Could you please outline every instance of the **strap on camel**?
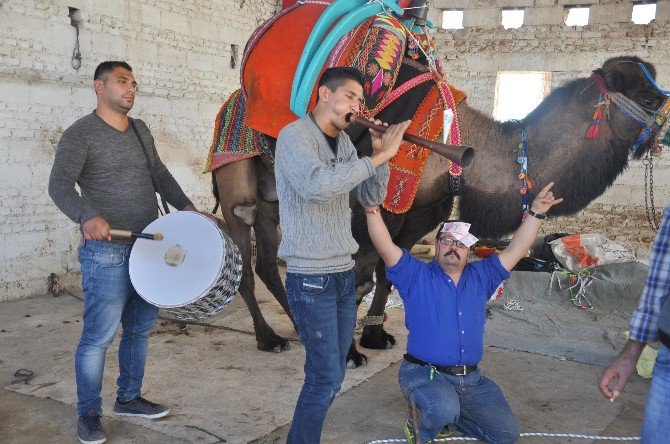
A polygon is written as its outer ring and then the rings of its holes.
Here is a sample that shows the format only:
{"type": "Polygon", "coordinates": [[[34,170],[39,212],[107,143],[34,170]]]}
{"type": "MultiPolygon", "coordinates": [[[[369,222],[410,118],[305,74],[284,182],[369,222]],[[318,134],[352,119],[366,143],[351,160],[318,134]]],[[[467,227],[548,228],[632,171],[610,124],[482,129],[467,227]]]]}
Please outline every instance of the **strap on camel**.
{"type": "MultiPolygon", "coordinates": [[[[643,128],[635,143],[630,147],[630,153],[634,153],[641,144],[651,137],[655,136],[666,121],[670,111],[670,97],[668,97],[669,92],[659,88],[645,67],[641,62],[639,65],[647,78],[652,84],[657,91],[666,96],[665,100],[659,109],[654,111],[649,112],[632,100],[621,93],[609,91],[607,88],[605,79],[603,75],[597,71],[593,71],[592,74],[596,86],[605,99],[605,103],[610,102],[614,103],[624,115],[643,128]]],[[[594,123],[592,127],[597,126],[596,121],[600,122],[600,116],[594,115],[594,123]]],[[[597,106],[598,108],[603,103],[600,99],[597,106]]],[[[597,131],[593,136],[588,138],[593,138],[597,137],[597,131]]],[[[589,132],[593,132],[590,127],[589,132]]],[[[596,113],[599,111],[597,107],[596,113]]]]}

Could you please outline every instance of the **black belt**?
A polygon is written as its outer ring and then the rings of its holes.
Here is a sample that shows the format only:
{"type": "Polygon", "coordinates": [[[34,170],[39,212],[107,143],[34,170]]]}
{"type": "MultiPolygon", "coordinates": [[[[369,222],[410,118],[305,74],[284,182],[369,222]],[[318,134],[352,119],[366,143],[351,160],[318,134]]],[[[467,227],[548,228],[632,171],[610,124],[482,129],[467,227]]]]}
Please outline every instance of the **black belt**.
{"type": "Polygon", "coordinates": [[[460,376],[464,376],[477,370],[477,365],[468,365],[446,366],[437,365],[429,363],[414,357],[408,353],[404,354],[404,359],[409,362],[415,364],[426,366],[431,366],[440,372],[452,375],[460,376]]]}

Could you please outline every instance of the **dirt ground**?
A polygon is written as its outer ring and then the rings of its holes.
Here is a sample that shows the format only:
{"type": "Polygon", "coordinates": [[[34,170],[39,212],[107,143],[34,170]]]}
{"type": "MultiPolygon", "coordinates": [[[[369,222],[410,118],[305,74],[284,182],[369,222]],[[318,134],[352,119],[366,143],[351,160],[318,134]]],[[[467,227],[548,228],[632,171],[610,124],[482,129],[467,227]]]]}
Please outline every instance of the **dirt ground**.
{"type": "MultiPolygon", "coordinates": [[[[151,340],[150,355],[144,389],[147,397],[171,405],[172,415],[156,422],[115,418],[109,415],[117,371],[114,345],[109,351],[103,393],[105,412],[103,423],[110,443],[236,443],[273,444],[285,441],[294,403],[301,385],[304,356],[302,346],[294,340],[291,350],[278,354],[256,351],[253,336],[216,328],[187,327],[186,333],[170,322],[160,322],[151,340]]],[[[56,298],[49,296],[0,303],[0,388],[0,427],[0,443],[76,443],[76,412],[74,407],[73,358],[80,330],[81,302],[67,294],[56,298]],[[21,367],[33,371],[35,376],[26,383],[14,375],[21,367]]],[[[514,350],[511,343],[509,348],[487,346],[481,366],[484,373],[499,384],[520,420],[523,432],[541,432],[617,436],[638,436],[649,381],[635,376],[622,396],[614,404],[602,397],[595,386],[600,366],[514,350]]],[[[333,403],[323,433],[323,443],[366,443],[377,440],[403,437],[402,428],[406,416],[406,404],[397,386],[397,371],[404,347],[401,309],[391,309],[392,322],[386,328],[400,340],[393,350],[379,351],[361,349],[371,358],[370,366],[348,371],[343,391],[333,403]]],[[[280,334],[296,339],[288,321],[269,295],[259,291],[264,313],[280,334]]],[[[250,331],[251,325],[248,312],[239,298],[214,323],[250,331]]],[[[588,439],[534,436],[522,438],[521,443],[598,442],[588,439]]]]}

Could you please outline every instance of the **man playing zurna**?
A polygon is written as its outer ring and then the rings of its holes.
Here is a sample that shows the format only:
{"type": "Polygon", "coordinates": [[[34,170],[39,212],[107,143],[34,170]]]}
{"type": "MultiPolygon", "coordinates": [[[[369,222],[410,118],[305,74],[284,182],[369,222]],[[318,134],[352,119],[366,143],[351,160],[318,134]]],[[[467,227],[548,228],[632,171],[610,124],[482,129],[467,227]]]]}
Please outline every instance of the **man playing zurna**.
{"type": "Polygon", "coordinates": [[[535,198],[528,213],[505,250],[480,261],[467,264],[468,249],[478,240],[469,233],[469,224],[462,222],[445,222],[438,230],[434,261],[425,263],[414,258],[407,251],[395,245],[376,205],[365,209],[369,234],[386,266],[387,277],[398,290],[405,307],[405,325],[409,331],[407,350],[400,368],[398,378],[401,389],[418,419],[415,425],[410,419],[404,428],[409,444],[429,441],[435,438],[445,425],[453,425],[471,437],[493,443],[514,443],[519,437],[519,423],[500,389],[495,382],[481,375],[478,366],[483,354],[483,345],[486,302],[501,282],[510,276],[509,272],[526,253],[535,239],[542,219],[549,209],[564,199],[555,199],[551,191],[552,181],[535,198]],[[419,430],[420,438],[415,437],[414,429],[419,430]]]}
{"type": "Polygon", "coordinates": [[[286,288],[288,302],[306,352],[305,381],[297,402],[288,439],[288,444],[314,444],[319,442],[327,411],[339,390],[346,371],[346,358],[352,338],[356,314],[356,303],[353,253],[359,250],[351,231],[350,191],[363,206],[377,205],[384,199],[389,176],[388,160],[396,154],[409,121],[389,127],[385,135],[372,131],[373,156],[360,158],[348,135],[343,131],[349,124],[345,118],[346,114],[359,112],[363,98],[363,74],[355,68],[339,67],[325,70],[319,82],[317,104],[309,114],[283,128],[277,140],[275,169],[282,235],[279,254],[287,263],[286,288]]]}

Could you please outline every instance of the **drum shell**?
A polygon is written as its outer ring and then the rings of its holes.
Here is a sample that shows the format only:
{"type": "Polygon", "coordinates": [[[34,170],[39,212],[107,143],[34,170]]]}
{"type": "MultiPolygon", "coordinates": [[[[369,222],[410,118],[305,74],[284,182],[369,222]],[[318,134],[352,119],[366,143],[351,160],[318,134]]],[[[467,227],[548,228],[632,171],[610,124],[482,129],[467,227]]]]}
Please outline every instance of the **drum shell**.
{"type": "MultiPolygon", "coordinates": [[[[179,320],[200,320],[216,315],[228,305],[238,290],[242,274],[242,260],[239,250],[230,237],[208,218],[196,212],[176,212],[164,216],[151,223],[143,232],[160,232],[165,236],[163,241],[138,239],[131,252],[130,263],[130,276],[137,293],[150,304],[157,306],[179,320]],[[194,295],[190,294],[185,296],[183,301],[168,303],[161,291],[152,286],[152,281],[161,279],[159,275],[152,279],[142,275],[142,267],[147,261],[147,250],[151,253],[154,263],[157,257],[163,257],[164,251],[174,244],[186,244],[186,250],[189,250],[188,241],[183,238],[188,231],[192,232],[191,237],[198,236],[199,231],[220,242],[212,242],[207,245],[224,245],[221,252],[222,260],[218,268],[214,264],[212,270],[217,272],[210,285],[208,278],[203,291],[194,295]]],[[[191,247],[188,255],[200,255],[195,262],[208,259],[202,257],[205,253],[191,247]]],[[[161,263],[156,266],[170,273],[171,268],[161,263]]],[[[180,270],[174,269],[174,272],[188,273],[188,269],[180,270]]],[[[187,274],[179,279],[190,279],[187,274]]],[[[155,285],[160,288],[159,282],[155,285]]],[[[211,255],[211,250],[206,253],[211,255]]]]}

